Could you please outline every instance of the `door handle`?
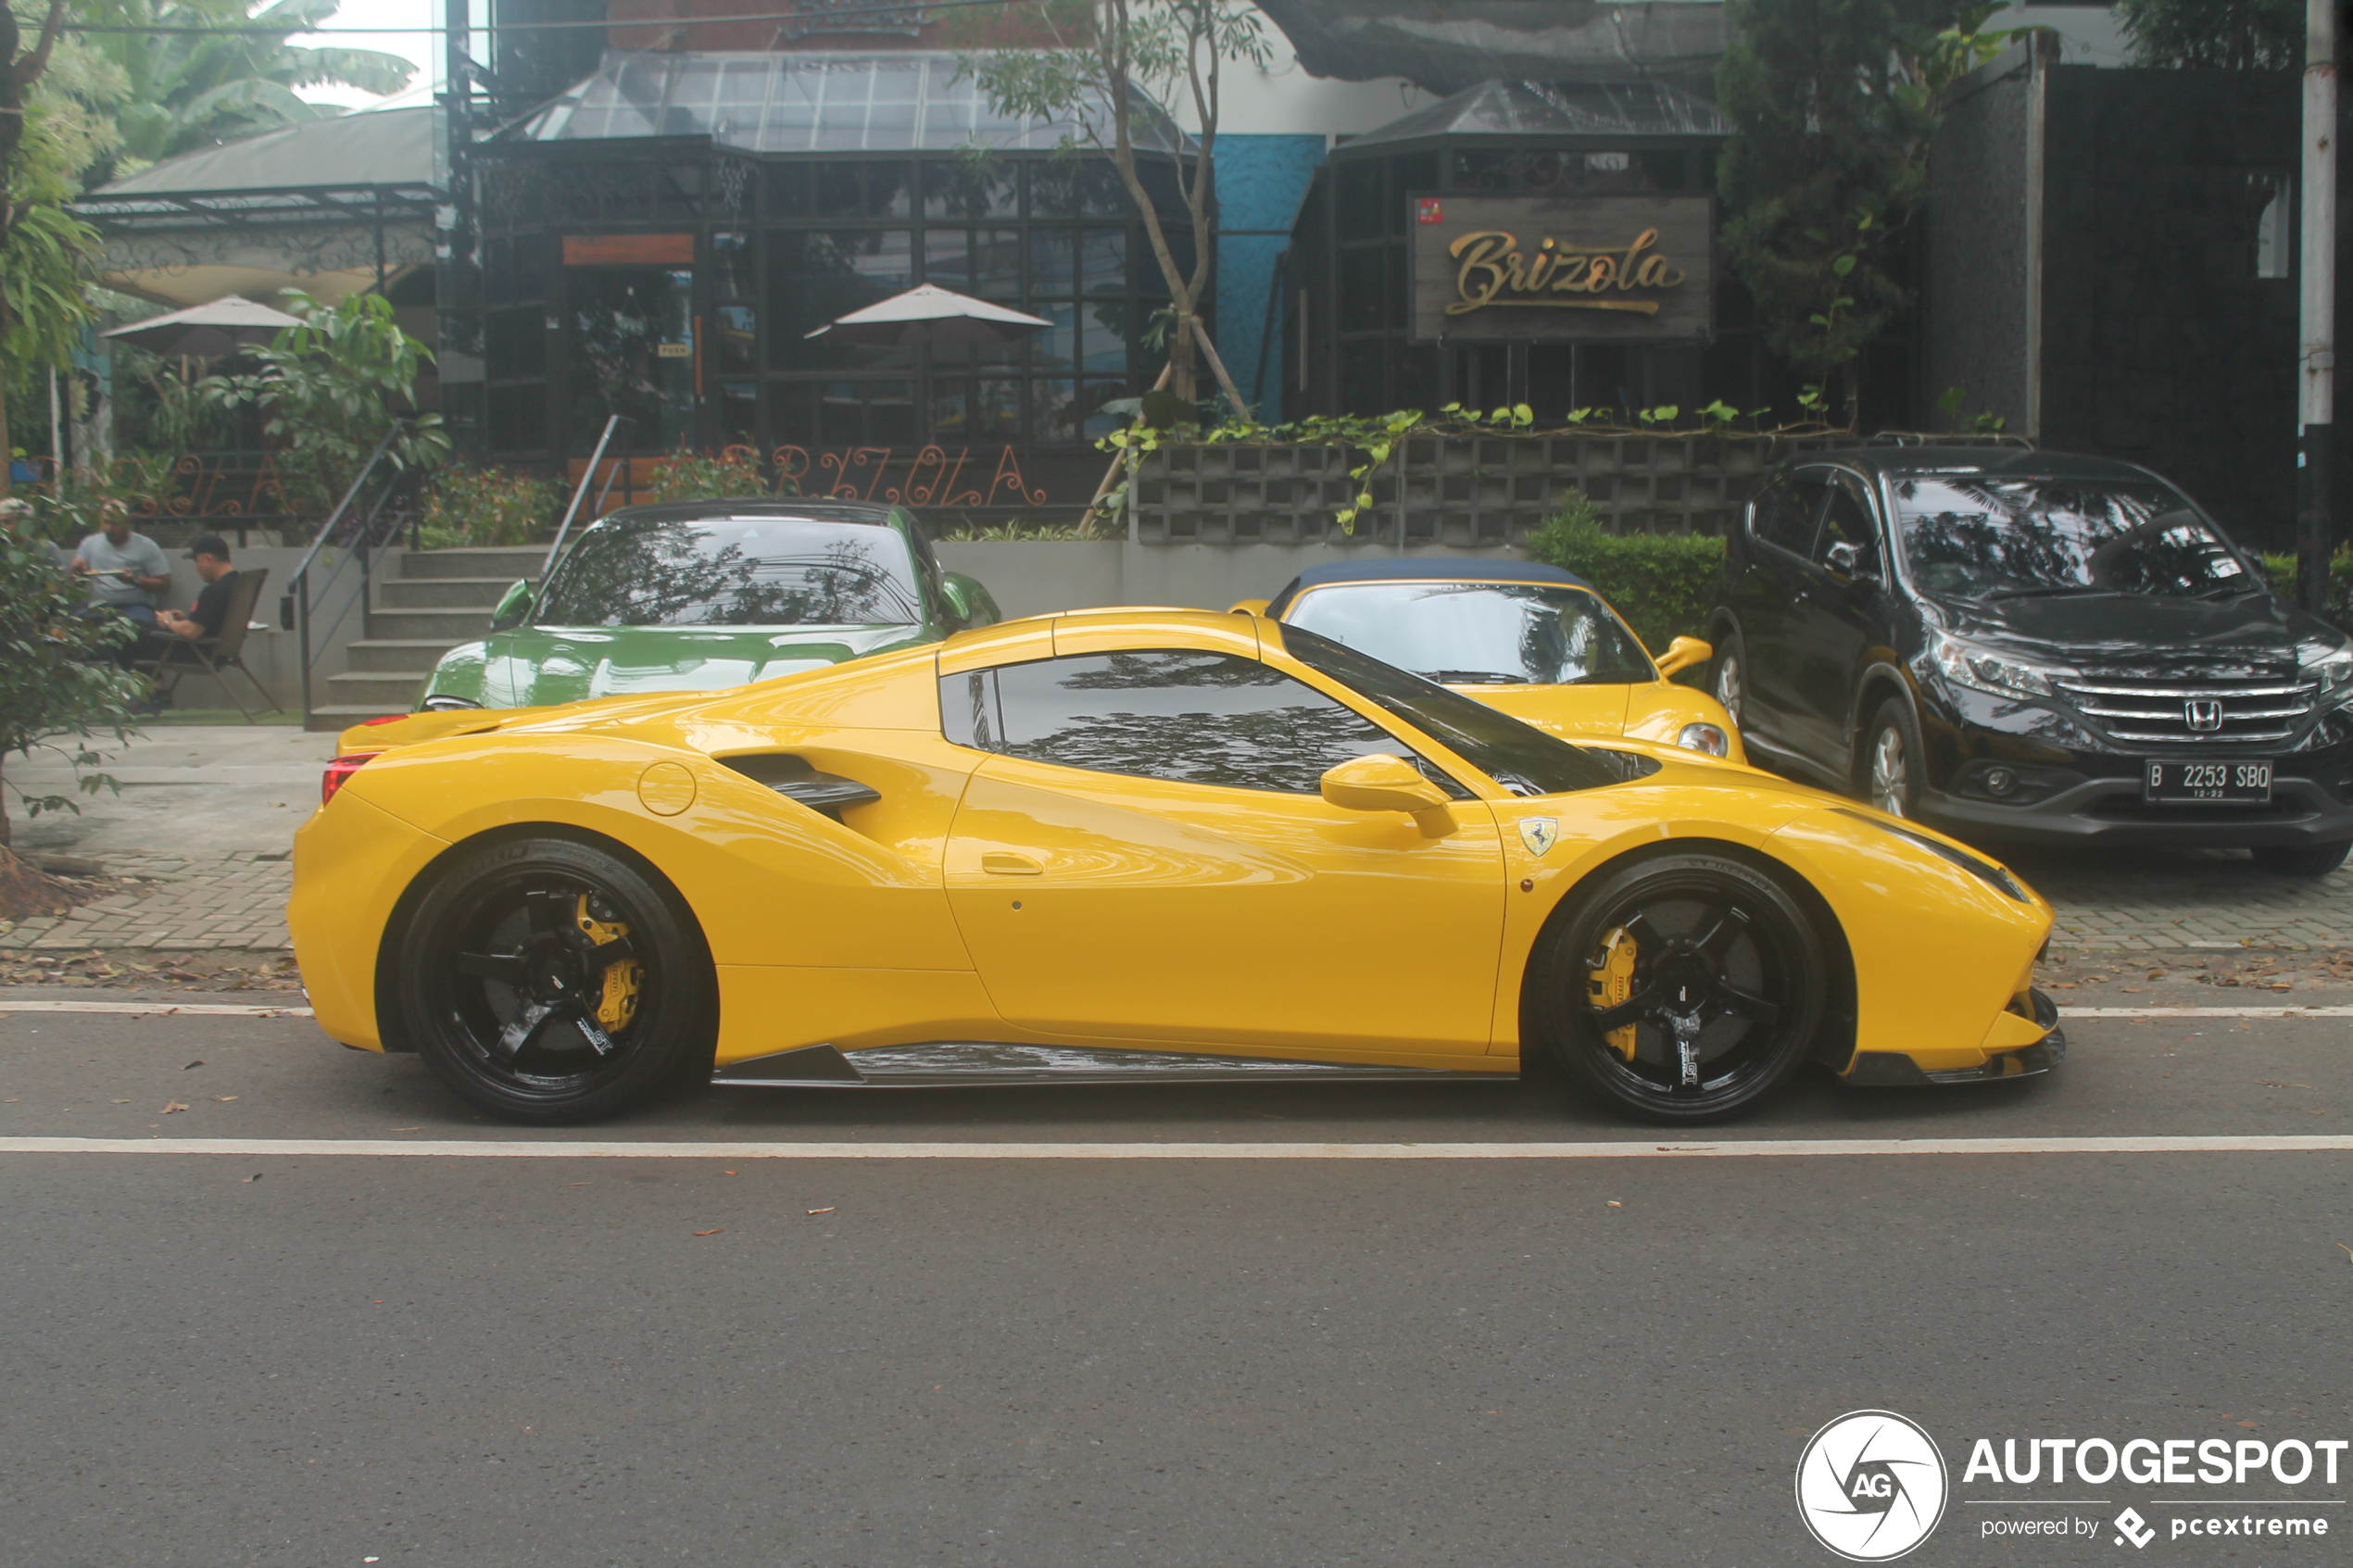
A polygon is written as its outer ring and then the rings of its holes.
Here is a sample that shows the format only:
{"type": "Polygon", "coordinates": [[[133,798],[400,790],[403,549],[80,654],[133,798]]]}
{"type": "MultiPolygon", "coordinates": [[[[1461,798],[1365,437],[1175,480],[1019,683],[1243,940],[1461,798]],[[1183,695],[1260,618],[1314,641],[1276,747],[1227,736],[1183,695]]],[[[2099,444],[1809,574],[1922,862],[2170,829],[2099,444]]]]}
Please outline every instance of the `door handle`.
{"type": "Polygon", "coordinates": [[[1042,864],[1027,856],[1007,852],[984,852],[981,858],[981,867],[984,872],[991,874],[1017,876],[1037,876],[1042,874],[1042,864]]]}

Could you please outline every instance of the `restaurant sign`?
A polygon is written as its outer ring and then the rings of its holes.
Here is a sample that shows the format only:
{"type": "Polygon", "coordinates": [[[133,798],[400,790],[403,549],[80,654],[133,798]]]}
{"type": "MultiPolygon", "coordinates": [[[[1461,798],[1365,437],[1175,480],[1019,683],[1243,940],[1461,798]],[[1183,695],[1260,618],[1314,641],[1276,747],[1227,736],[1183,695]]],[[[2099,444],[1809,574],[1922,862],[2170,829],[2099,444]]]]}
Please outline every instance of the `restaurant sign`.
{"type": "Polygon", "coordinates": [[[1449,194],[1411,197],[1413,224],[1412,336],[1416,340],[1692,340],[1706,336],[1712,318],[1712,202],[1705,196],[1598,195],[1564,197],[1449,194]]]}

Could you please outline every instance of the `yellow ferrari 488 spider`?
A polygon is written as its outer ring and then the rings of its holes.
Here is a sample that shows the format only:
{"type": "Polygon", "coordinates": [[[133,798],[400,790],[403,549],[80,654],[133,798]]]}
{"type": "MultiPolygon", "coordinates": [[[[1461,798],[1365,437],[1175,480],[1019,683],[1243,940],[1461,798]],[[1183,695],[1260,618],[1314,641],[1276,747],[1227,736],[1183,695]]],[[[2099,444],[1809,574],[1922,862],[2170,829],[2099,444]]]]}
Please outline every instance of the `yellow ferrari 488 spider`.
{"type": "Polygon", "coordinates": [[[1640,1117],[1692,1123],[1747,1108],[1809,1060],[1862,1085],[1976,1082],[2046,1071],[2064,1054],[2053,1008],[2029,984],[2051,910],[2000,865],[1931,832],[1742,766],[1639,740],[1578,746],[1309,631],[1252,615],[1101,610],[1035,618],[728,692],[618,697],[547,710],[424,713],[349,731],[296,847],[290,922],[318,1022],[355,1047],[417,1052],[450,1090],[502,1118],[552,1123],[623,1112],[677,1081],[821,1087],[1105,1081],[1509,1077],[1528,1052],[1551,1052],[1586,1090],[1640,1117]]]}

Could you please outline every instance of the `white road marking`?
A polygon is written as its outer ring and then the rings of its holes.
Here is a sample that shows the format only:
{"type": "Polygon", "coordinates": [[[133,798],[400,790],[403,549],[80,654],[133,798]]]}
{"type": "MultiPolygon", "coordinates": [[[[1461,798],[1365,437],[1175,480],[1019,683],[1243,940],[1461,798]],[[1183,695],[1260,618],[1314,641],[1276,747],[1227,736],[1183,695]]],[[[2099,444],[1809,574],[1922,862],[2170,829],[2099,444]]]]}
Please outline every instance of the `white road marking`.
{"type": "Polygon", "coordinates": [[[0,1000],[0,1012],[38,1013],[73,1013],[157,1016],[190,1015],[271,1017],[313,1017],[312,1009],[298,1005],[180,1003],[170,1002],[55,1000],[0,1000]]]}
{"type": "Polygon", "coordinates": [[[2186,1018],[2195,1019],[2264,1018],[2353,1018],[2353,1006],[2295,1006],[2290,1005],[2224,1008],[2163,1007],[2061,1008],[2061,1018],[2186,1018]]]}
{"type": "Polygon", "coordinates": [[[2353,1151],[2353,1135],[1862,1139],[1742,1139],[1715,1142],[1612,1141],[1571,1143],[1452,1142],[1441,1143],[897,1143],[311,1138],[161,1138],[0,1137],[0,1154],[206,1155],[516,1159],[908,1160],[1549,1160],[1926,1155],[2146,1154],[2353,1151]]]}

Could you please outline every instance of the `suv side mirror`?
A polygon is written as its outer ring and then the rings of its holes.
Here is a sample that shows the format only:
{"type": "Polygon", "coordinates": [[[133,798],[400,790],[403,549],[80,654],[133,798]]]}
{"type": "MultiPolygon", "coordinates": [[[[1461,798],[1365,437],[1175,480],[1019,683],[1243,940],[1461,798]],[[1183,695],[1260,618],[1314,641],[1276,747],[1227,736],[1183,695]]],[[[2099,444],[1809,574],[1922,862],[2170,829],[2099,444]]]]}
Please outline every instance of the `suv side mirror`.
{"type": "Polygon", "coordinates": [[[1832,571],[1848,577],[1867,577],[1876,580],[1878,575],[1876,562],[1871,552],[1868,552],[1864,546],[1854,543],[1842,541],[1830,546],[1825,552],[1825,562],[1832,571]]]}
{"type": "Polygon", "coordinates": [[[493,612],[491,625],[492,632],[502,632],[519,626],[526,621],[535,607],[535,596],[527,581],[517,580],[503,594],[493,612]]]}
{"type": "Polygon", "coordinates": [[[1678,672],[1712,658],[1713,646],[1707,642],[1694,637],[1680,636],[1674,638],[1664,653],[1654,661],[1662,679],[1670,679],[1678,672]]]}
{"type": "Polygon", "coordinates": [[[1401,811],[1413,815],[1426,836],[1439,836],[1454,826],[1445,793],[1404,759],[1388,753],[1373,753],[1351,759],[1329,769],[1320,776],[1320,793],[1326,803],[1343,809],[1366,812],[1401,811]]]}

